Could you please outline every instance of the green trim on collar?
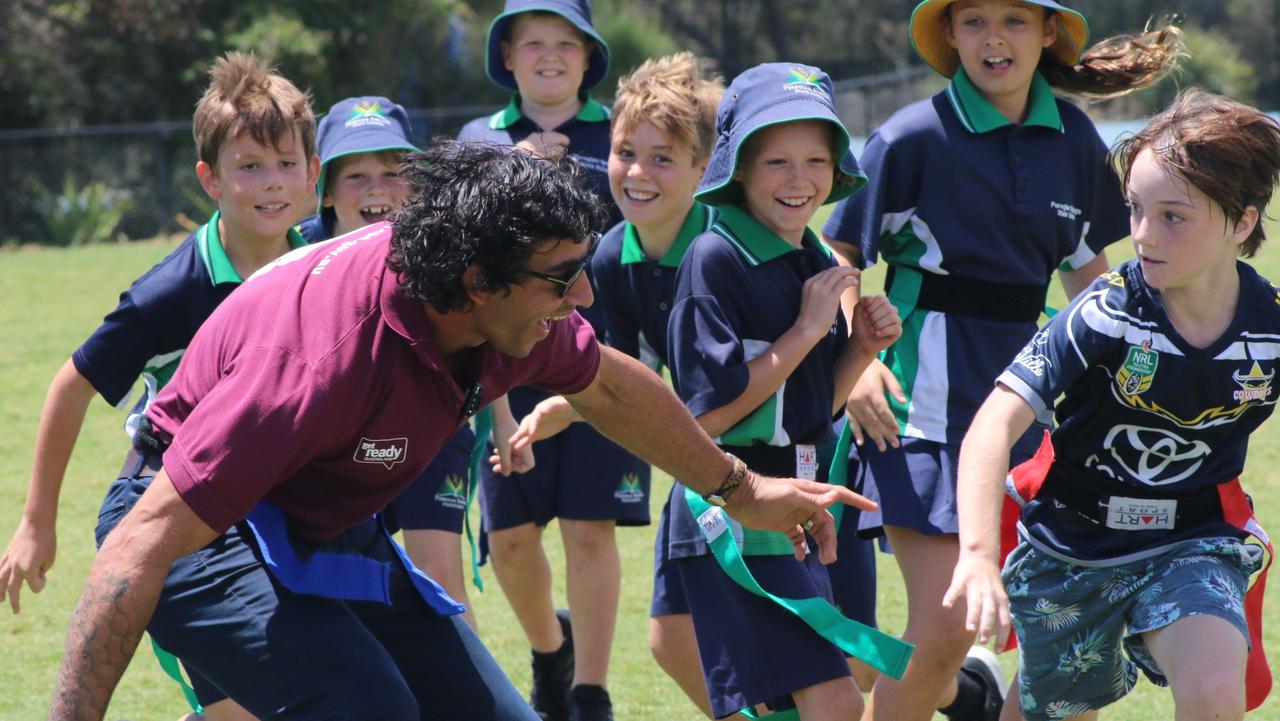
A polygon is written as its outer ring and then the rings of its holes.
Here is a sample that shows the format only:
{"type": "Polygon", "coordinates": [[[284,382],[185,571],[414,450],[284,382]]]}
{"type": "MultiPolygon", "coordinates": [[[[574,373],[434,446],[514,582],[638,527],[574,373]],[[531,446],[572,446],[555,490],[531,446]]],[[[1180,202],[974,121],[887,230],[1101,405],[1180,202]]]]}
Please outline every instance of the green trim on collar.
{"type": "MultiPolygon", "coordinates": [[[[229,259],[220,237],[218,226],[221,211],[215,211],[208,222],[197,231],[197,244],[200,257],[210,275],[211,284],[216,286],[224,283],[239,284],[244,282],[229,259]]],[[[292,250],[306,245],[308,245],[295,226],[288,230],[286,237],[292,250]]]]}
{"type": "MultiPolygon", "coordinates": [[[[959,67],[946,90],[946,96],[961,123],[970,133],[981,134],[1013,124],[990,103],[967,76],[963,67],[959,67]]],[[[1042,126],[1064,132],[1064,128],[1052,88],[1044,77],[1037,70],[1033,76],[1028,98],[1028,114],[1023,126],[1042,126]]]]}
{"type": "MultiPolygon", "coordinates": [[[[661,267],[674,268],[678,267],[692,241],[697,235],[709,231],[717,216],[716,211],[711,207],[695,202],[684,220],[673,243],[658,263],[661,267]]],[[[629,222],[625,223],[620,262],[624,265],[644,262],[648,260],[635,227],[629,222]]]]}
{"type": "MultiPolygon", "coordinates": [[[[507,106],[490,116],[488,123],[488,127],[493,130],[501,130],[510,127],[524,117],[520,109],[520,95],[516,92],[507,106]]],[[[589,96],[584,99],[584,105],[574,119],[584,122],[603,122],[611,119],[611,110],[589,96]]]]}
{"type": "MultiPolygon", "coordinates": [[[[717,208],[720,217],[714,222],[713,229],[737,249],[749,265],[753,266],[773,260],[797,249],[765,227],[745,211],[736,206],[721,206],[717,208]]],[[[831,257],[831,251],[820,242],[814,231],[806,226],[801,245],[811,245],[820,249],[827,257],[831,257]]]]}

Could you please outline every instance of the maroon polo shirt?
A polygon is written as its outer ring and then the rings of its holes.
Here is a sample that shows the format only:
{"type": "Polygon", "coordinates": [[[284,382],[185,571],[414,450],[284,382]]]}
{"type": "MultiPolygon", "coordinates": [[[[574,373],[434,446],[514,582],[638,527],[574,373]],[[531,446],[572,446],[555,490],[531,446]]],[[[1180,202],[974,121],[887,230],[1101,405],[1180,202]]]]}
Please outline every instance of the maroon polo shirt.
{"type": "Polygon", "coordinates": [[[576,314],[553,324],[551,332],[525,359],[510,358],[486,344],[475,349],[469,376],[460,388],[439,357],[422,305],[399,292],[397,275],[386,267],[392,226],[383,223],[288,254],[232,293],[200,328],[173,378],[147,412],[158,436],[171,444],[162,461],[180,496],[208,526],[221,532],[243,518],[263,498],[284,509],[292,532],[311,539],[330,538],[370,516],[411,483],[463,422],[464,391],[476,382],[482,384],[481,405],[487,405],[515,385],[530,384],[558,393],[574,393],[590,385],[599,365],[599,350],[590,326],[576,314]]]}

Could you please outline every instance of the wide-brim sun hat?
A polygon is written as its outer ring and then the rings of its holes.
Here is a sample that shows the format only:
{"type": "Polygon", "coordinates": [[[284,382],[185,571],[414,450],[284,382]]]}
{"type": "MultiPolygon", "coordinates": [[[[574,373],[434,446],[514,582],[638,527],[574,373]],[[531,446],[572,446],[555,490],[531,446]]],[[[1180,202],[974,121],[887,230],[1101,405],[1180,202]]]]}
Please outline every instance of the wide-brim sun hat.
{"type": "Polygon", "coordinates": [[[507,0],[502,13],[494,19],[490,25],[487,36],[486,73],[493,83],[514,92],[519,92],[514,74],[505,67],[500,45],[509,31],[510,25],[517,15],[530,12],[542,12],[555,14],[563,18],[594,41],[580,88],[581,92],[589,91],[603,81],[608,71],[610,59],[608,46],[592,24],[590,3],[586,0],[507,0]]]}
{"type": "MultiPolygon", "coordinates": [[[[947,8],[958,0],[925,0],[916,6],[910,20],[910,39],[917,53],[933,70],[946,77],[952,77],[960,65],[959,53],[949,44],[946,27],[942,20],[947,8]]],[[[1081,13],[1053,0],[1020,0],[1025,3],[1053,10],[1057,17],[1058,37],[1054,44],[1045,50],[1062,63],[1071,66],[1077,64],[1088,40],[1089,32],[1087,21],[1081,13]]]]}
{"type": "Polygon", "coordinates": [[[321,120],[318,127],[317,153],[322,164],[317,183],[317,195],[323,200],[326,177],[331,161],[349,155],[394,150],[412,151],[417,149],[413,142],[410,120],[404,108],[384,97],[364,96],[344,99],[335,104],[321,120]]]}
{"type": "Polygon", "coordinates": [[[818,120],[830,123],[835,129],[837,167],[831,192],[822,204],[835,202],[849,196],[867,182],[850,148],[850,136],[836,113],[832,82],[826,73],[815,67],[794,63],[768,63],[753,67],[736,77],[725,92],[717,113],[717,138],[694,198],[708,205],[729,205],[741,202],[743,195],[740,181],[735,180],[742,147],[753,134],[770,126],[805,120],[818,120]]]}

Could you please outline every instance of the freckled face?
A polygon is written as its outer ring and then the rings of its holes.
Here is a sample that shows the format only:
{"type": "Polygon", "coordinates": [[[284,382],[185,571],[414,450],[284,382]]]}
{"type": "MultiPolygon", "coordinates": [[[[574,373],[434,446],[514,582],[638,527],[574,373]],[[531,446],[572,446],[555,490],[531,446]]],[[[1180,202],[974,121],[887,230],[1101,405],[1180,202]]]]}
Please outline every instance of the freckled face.
{"type": "Polygon", "coordinates": [[[753,134],[743,148],[736,179],[742,182],[744,193],[744,207],[759,223],[798,248],[809,220],[830,195],[834,181],[835,164],[832,147],[833,130],[829,123],[817,119],[784,123],[764,128],[753,134]]]}

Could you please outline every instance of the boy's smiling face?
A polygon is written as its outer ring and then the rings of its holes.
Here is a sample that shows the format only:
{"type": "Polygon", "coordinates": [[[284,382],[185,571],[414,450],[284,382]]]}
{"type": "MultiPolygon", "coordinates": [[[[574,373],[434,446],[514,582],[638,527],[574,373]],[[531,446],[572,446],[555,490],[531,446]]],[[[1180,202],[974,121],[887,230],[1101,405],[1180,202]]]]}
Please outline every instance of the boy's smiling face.
{"type": "Polygon", "coordinates": [[[204,162],[197,163],[197,174],[208,195],[218,202],[225,238],[267,242],[284,238],[291,227],[308,214],[314,206],[313,188],[319,172],[319,159],[313,155],[309,159],[296,129],[273,145],[262,145],[247,133],[224,144],[218,154],[215,168],[204,162]]]}
{"type": "MultiPolygon", "coordinates": [[[[1045,8],[1016,0],[960,0],[950,6],[950,20],[947,32],[948,42],[956,49],[965,72],[986,99],[1003,112],[1008,108],[1020,115],[1025,108],[1033,76],[1043,51],[1057,41],[1057,24],[1055,18],[1046,19],[1045,8]]],[[[1021,122],[1020,116],[1011,120],[1021,122]]]]}
{"type": "Polygon", "coordinates": [[[588,63],[590,48],[589,40],[568,21],[555,15],[526,13],[516,16],[511,23],[510,41],[501,43],[504,66],[513,73],[522,98],[544,106],[555,106],[576,101],[588,63]]]}
{"type": "Polygon", "coordinates": [[[688,144],[676,142],[664,132],[648,122],[640,122],[628,130],[614,129],[608,164],[608,174],[611,192],[625,219],[644,232],[648,228],[659,230],[674,224],[677,231],[693,204],[693,195],[706,167],[706,158],[696,161],[688,144]]]}
{"type": "Polygon", "coordinates": [[[370,152],[341,157],[332,161],[327,175],[323,203],[325,207],[334,209],[336,217],[335,235],[345,234],[366,225],[386,219],[405,202],[409,188],[399,174],[399,161],[384,152],[370,152]]]}
{"type": "Polygon", "coordinates": [[[740,150],[739,170],[734,178],[742,182],[744,197],[743,208],[766,228],[796,247],[800,246],[806,226],[816,211],[829,197],[833,186],[835,167],[832,146],[833,128],[828,122],[816,120],[803,120],[784,123],[763,128],[752,134],[740,150]]]}

